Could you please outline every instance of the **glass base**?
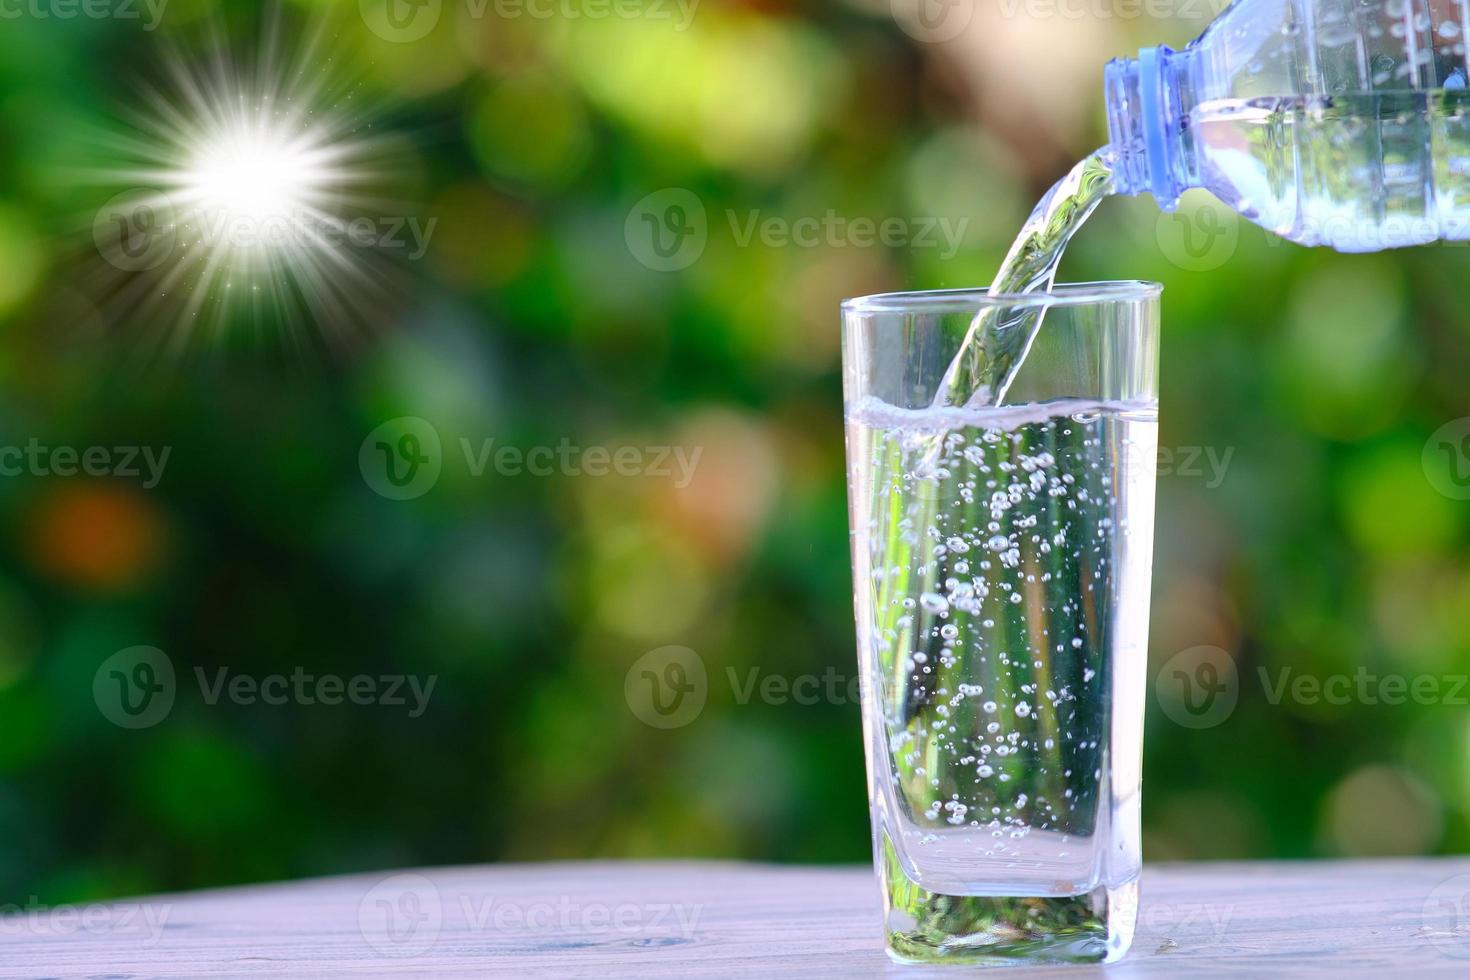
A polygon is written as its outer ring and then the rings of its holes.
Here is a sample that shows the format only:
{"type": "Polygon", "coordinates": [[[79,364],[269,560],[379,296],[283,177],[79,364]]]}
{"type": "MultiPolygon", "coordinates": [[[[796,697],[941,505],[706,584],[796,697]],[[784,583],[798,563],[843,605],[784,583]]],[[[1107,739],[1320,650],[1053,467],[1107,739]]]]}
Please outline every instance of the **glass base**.
{"type": "Polygon", "coordinates": [[[1088,893],[1069,896],[954,896],[927,891],[909,880],[890,851],[884,872],[885,923],[888,955],[897,962],[909,964],[957,963],[974,965],[1099,963],[1116,961],[1125,954],[1132,939],[1137,909],[1137,881],[1114,888],[1100,886],[1088,893]]]}

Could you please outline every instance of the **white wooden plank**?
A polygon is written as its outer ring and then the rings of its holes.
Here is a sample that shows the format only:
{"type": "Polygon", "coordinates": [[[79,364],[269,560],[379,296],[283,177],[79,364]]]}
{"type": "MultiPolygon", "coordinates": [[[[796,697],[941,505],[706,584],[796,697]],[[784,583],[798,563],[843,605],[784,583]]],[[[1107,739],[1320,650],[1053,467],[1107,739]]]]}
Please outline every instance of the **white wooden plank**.
{"type": "MultiPolygon", "coordinates": [[[[877,888],[868,869],[761,866],[711,863],[625,863],[607,862],[427,869],[167,896],[67,910],[39,910],[0,917],[0,971],[4,976],[329,977],[509,975],[534,976],[950,976],[955,970],[894,967],[881,950],[877,888]]],[[[1217,976],[1310,973],[1438,974],[1470,977],[1470,858],[1401,861],[1217,864],[1148,867],[1145,873],[1137,939],[1127,960],[1106,969],[1112,977],[1174,976],[1183,971],[1217,976]]],[[[1017,968],[1006,975],[1076,976],[1078,969],[1017,968]]]]}

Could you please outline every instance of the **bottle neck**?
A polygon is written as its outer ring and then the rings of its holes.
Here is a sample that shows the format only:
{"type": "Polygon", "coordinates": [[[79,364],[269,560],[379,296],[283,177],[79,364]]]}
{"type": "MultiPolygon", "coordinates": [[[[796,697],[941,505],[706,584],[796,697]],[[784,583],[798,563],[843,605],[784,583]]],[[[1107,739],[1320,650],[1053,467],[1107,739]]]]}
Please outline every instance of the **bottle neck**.
{"type": "Polygon", "coordinates": [[[1192,50],[1176,52],[1166,46],[1143,48],[1136,59],[1114,59],[1105,68],[1105,86],[1109,131],[1109,145],[1113,158],[1115,191],[1133,196],[1148,190],[1162,209],[1172,212],[1182,191],[1193,184],[1183,142],[1183,106],[1181,96],[1192,50]]]}

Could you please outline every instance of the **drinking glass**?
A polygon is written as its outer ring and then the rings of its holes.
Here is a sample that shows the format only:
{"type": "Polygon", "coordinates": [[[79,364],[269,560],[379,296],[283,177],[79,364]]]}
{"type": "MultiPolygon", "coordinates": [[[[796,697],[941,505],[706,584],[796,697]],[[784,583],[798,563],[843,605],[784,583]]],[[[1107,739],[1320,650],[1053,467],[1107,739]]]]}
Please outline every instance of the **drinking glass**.
{"type": "Polygon", "coordinates": [[[875,863],[883,894],[887,950],[897,961],[1109,961],[1124,955],[1133,933],[1140,868],[1140,771],[1157,445],[1157,345],[1160,286],[1142,281],[1061,285],[1048,292],[993,296],[982,290],[884,294],[843,303],[843,357],[852,552],[868,784],[875,863]],[[999,407],[934,407],[935,395],[978,313],[995,325],[1039,324],[999,407]]]}

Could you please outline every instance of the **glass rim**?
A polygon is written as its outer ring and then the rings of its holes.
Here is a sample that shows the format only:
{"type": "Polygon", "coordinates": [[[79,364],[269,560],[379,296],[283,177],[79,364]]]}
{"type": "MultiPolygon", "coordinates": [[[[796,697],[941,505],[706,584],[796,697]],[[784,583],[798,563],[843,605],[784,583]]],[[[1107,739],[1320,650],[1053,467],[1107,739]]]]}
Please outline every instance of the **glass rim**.
{"type": "Polygon", "coordinates": [[[989,307],[1082,306],[1101,303],[1134,302],[1157,298],[1163,290],[1162,284],[1144,279],[1055,284],[1051,289],[1020,293],[991,294],[986,287],[878,293],[844,300],[840,307],[844,314],[852,313],[969,312],[989,307]]]}

